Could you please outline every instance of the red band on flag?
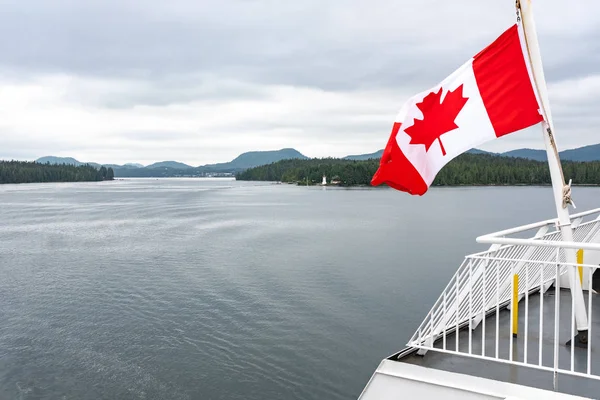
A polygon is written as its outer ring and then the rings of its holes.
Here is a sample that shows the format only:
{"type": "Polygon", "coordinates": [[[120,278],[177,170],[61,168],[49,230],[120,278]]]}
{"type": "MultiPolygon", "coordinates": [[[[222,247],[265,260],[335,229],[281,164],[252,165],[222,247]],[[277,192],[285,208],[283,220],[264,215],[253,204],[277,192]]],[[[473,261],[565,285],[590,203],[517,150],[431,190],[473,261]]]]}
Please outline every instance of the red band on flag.
{"type": "Polygon", "coordinates": [[[384,183],[393,188],[398,190],[407,192],[414,195],[422,195],[427,191],[428,187],[418,172],[410,161],[405,156],[397,144],[396,137],[401,127],[401,123],[395,122],[393,126],[391,134],[380,161],[380,165],[371,182],[372,186],[376,186],[384,183]]]}
{"type": "Polygon", "coordinates": [[[517,24],[515,24],[474,57],[473,69],[479,91],[497,138],[541,122],[543,118],[540,112],[527,69],[519,37],[517,24]]]}

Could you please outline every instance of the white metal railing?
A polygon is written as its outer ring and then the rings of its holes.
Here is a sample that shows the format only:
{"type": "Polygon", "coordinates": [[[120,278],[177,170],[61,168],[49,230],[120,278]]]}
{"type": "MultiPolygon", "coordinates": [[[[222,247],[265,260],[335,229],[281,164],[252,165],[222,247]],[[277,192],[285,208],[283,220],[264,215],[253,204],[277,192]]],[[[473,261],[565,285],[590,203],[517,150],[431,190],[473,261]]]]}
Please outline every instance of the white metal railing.
{"type": "Polygon", "coordinates": [[[600,379],[600,371],[592,371],[591,355],[592,343],[592,316],[593,300],[592,276],[600,261],[600,208],[571,216],[574,240],[571,244],[563,242],[555,220],[544,221],[480,237],[478,241],[492,244],[489,250],[467,256],[407,345],[418,349],[421,354],[431,350],[514,364],[551,371],[600,379]],[[561,281],[565,278],[582,279],[582,289],[587,292],[588,345],[586,350],[570,346],[570,361],[559,360],[560,339],[564,339],[564,329],[570,329],[570,338],[575,337],[575,304],[569,292],[561,294],[561,281]],[[596,260],[590,263],[579,262],[575,264],[566,262],[565,252],[566,248],[587,251],[586,260],[596,260]],[[570,318],[561,318],[561,300],[571,302],[570,318]],[[509,237],[508,236],[538,229],[534,236],[528,239],[509,237]],[[552,285],[556,288],[553,305],[544,294],[552,285]],[[522,330],[514,340],[513,322],[516,317],[520,324],[514,327],[522,330]],[[583,369],[581,359],[588,357],[583,369]],[[548,332],[548,324],[552,324],[553,331],[548,332]],[[510,311],[510,319],[506,314],[507,307],[510,311]],[[515,353],[515,343],[520,345],[515,353]],[[559,334],[562,326],[563,337],[559,334]],[[517,314],[516,308],[522,308],[517,314]]]}
{"type": "Polygon", "coordinates": [[[558,220],[554,219],[543,221],[537,223],[525,225],[481,236],[476,239],[478,243],[517,245],[526,245],[568,248],[577,249],[582,248],[590,250],[600,250],[600,243],[596,243],[586,242],[584,238],[579,238],[575,235],[580,229],[581,225],[586,218],[596,215],[595,221],[600,220],[600,208],[572,215],[571,218],[571,223],[574,230],[574,236],[575,242],[569,242],[561,241],[560,232],[556,229],[553,235],[548,235],[548,237],[534,237],[529,239],[513,238],[505,237],[507,236],[532,230],[537,228],[539,233],[543,231],[544,234],[550,228],[557,228],[558,220]]]}

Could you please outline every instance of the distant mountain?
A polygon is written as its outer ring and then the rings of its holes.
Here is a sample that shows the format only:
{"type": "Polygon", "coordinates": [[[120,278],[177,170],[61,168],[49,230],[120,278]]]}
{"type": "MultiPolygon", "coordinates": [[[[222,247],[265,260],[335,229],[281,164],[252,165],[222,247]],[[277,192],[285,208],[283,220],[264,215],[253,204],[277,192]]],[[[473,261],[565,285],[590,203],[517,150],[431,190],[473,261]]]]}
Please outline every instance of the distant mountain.
{"type": "MultiPolygon", "coordinates": [[[[130,163],[123,165],[109,164],[105,164],[106,167],[112,167],[116,177],[164,177],[187,176],[212,176],[231,175],[236,172],[250,168],[275,162],[286,159],[306,159],[308,158],[296,150],[291,148],[284,148],[284,149],[269,151],[255,151],[243,153],[231,161],[223,163],[205,165],[197,167],[175,161],[163,161],[151,164],[145,167],[143,165],[130,163]]],[[[86,164],[73,158],[67,158],[48,156],[35,160],[42,163],[81,165],[86,164]]],[[[98,168],[102,165],[95,163],[88,163],[98,168]]]]}
{"type": "Polygon", "coordinates": [[[215,170],[240,170],[273,163],[285,159],[308,159],[303,154],[292,148],[284,148],[284,149],[269,151],[254,151],[243,153],[231,161],[226,163],[211,164],[198,167],[202,169],[215,170]]]}
{"type": "Polygon", "coordinates": [[[198,167],[194,167],[181,163],[173,161],[168,161],[156,163],[150,165],[142,168],[119,168],[115,169],[115,177],[166,177],[199,176],[233,176],[234,173],[253,167],[269,164],[286,159],[306,159],[308,158],[296,150],[291,148],[283,148],[285,149],[270,151],[255,151],[243,153],[229,162],[203,165],[198,167]]]}
{"type": "Polygon", "coordinates": [[[485,151],[478,149],[471,149],[467,151],[467,153],[474,154],[481,154],[494,155],[498,155],[500,154],[485,151]]]}
{"type": "MultiPolygon", "coordinates": [[[[561,151],[559,154],[561,160],[578,161],[600,161],[600,144],[596,144],[594,145],[590,145],[578,148],[561,151]]],[[[523,158],[540,161],[546,161],[547,159],[546,150],[532,149],[517,149],[500,154],[503,156],[523,158]]]]}
{"type": "Polygon", "coordinates": [[[546,161],[546,152],[547,151],[543,150],[525,148],[523,149],[518,149],[502,153],[500,153],[501,156],[510,157],[522,158],[539,161],[546,161]]]}
{"type": "Polygon", "coordinates": [[[383,149],[376,152],[372,153],[357,155],[349,155],[345,157],[343,157],[343,159],[352,160],[360,160],[377,159],[381,158],[384,150],[383,149]]]}
{"type": "Polygon", "coordinates": [[[575,149],[565,150],[560,153],[560,157],[562,161],[562,159],[574,161],[596,161],[600,160],[600,144],[595,144],[582,147],[575,149]]]}
{"type": "Polygon", "coordinates": [[[138,168],[136,167],[126,166],[128,165],[123,166],[115,164],[100,164],[93,162],[82,162],[78,160],[71,157],[64,157],[46,156],[34,160],[38,163],[47,164],[45,163],[54,164],[63,164],[79,166],[87,164],[96,168],[100,168],[102,165],[108,168],[110,167],[114,169],[121,168],[138,168]]]}
{"type": "MultiPolygon", "coordinates": [[[[243,153],[230,162],[211,164],[195,167],[176,161],[164,161],[155,163],[145,167],[140,164],[129,163],[124,165],[103,164],[107,167],[112,167],[116,177],[164,177],[187,176],[228,176],[247,169],[268,164],[287,159],[309,159],[304,155],[291,147],[278,150],[268,151],[255,151],[243,153]]],[[[600,161],[600,144],[596,144],[560,152],[560,160],[581,161],[600,161]]],[[[517,157],[540,161],[546,161],[546,150],[530,149],[519,149],[501,153],[494,153],[472,148],[468,153],[510,157],[517,157]]],[[[45,156],[35,160],[40,163],[80,165],[87,164],[70,157],[45,156]]],[[[384,150],[380,150],[373,153],[347,156],[343,159],[354,160],[380,159],[384,150]]],[[[93,163],[86,163],[99,169],[100,164],[93,163]]]]}
{"type": "MultiPolygon", "coordinates": [[[[372,153],[356,155],[349,155],[345,157],[343,157],[343,159],[352,160],[359,160],[378,159],[382,157],[384,149],[379,150],[379,151],[372,153]]],[[[476,154],[482,154],[497,155],[496,153],[492,153],[485,151],[477,149],[472,149],[466,152],[476,154]]]]}
{"type": "MultiPolygon", "coordinates": [[[[103,164],[106,168],[110,167],[114,169],[138,169],[139,167],[134,166],[127,164],[123,165],[113,164],[103,164]]],[[[101,166],[98,164],[92,163],[92,165],[101,166]]]]}
{"type": "Polygon", "coordinates": [[[186,169],[193,168],[192,166],[180,162],[174,161],[160,161],[162,162],[157,162],[147,166],[145,168],[151,169],[160,168],[186,169]]]}
{"type": "Polygon", "coordinates": [[[77,166],[85,164],[71,157],[60,157],[50,156],[47,156],[39,158],[35,161],[38,163],[47,164],[45,163],[54,164],[62,164],[73,165],[77,166]]]}
{"type": "MultiPolygon", "coordinates": [[[[595,144],[574,149],[564,150],[559,153],[561,160],[578,161],[600,161],[600,144],[595,144]]],[[[547,161],[546,150],[524,148],[509,151],[502,153],[497,153],[489,152],[478,149],[472,149],[467,151],[468,153],[475,154],[485,154],[499,156],[522,158],[539,161],[547,161]]],[[[344,159],[355,160],[366,160],[372,158],[381,158],[383,150],[380,150],[374,153],[358,155],[352,155],[344,157],[344,159]]]]}
{"type": "Polygon", "coordinates": [[[81,162],[71,157],[64,157],[46,156],[37,159],[36,162],[44,164],[48,163],[51,164],[62,164],[78,166],[84,165],[88,165],[92,166],[96,168],[100,168],[100,164],[92,162],[81,162]]]}

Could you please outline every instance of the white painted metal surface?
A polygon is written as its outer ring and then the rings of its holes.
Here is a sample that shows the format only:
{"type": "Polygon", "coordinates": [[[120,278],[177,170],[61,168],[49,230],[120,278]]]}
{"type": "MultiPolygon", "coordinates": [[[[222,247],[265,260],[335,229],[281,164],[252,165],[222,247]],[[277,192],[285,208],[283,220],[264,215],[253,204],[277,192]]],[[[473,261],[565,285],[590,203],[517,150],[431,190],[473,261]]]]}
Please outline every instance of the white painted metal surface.
{"type": "Polygon", "coordinates": [[[461,355],[591,378],[600,380],[600,371],[591,371],[592,339],[591,323],[589,327],[589,344],[587,350],[587,365],[584,371],[576,371],[574,367],[574,346],[570,351],[570,368],[561,368],[558,361],[559,335],[559,323],[571,328],[571,338],[575,335],[575,304],[571,301],[571,316],[560,316],[560,296],[555,296],[553,320],[554,324],[554,359],[550,367],[547,362],[543,363],[542,340],[544,336],[544,314],[544,302],[540,302],[534,319],[539,325],[537,339],[528,339],[528,324],[532,316],[529,312],[529,298],[531,294],[543,294],[550,286],[561,287],[561,280],[565,275],[579,282],[579,266],[582,270],[587,298],[586,320],[592,320],[592,275],[600,262],[600,254],[597,250],[600,242],[600,208],[589,212],[573,215],[570,221],[574,229],[574,248],[588,249],[588,255],[585,259],[585,264],[566,262],[565,247],[555,220],[544,221],[484,236],[479,241],[493,244],[489,250],[467,256],[431,310],[408,343],[409,347],[420,349],[421,355],[428,351],[435,351],[461,355]],[[512,335],[512,324],[499,325],[499,311],[511,303],[514,287],[513,275],[519,275],[518,288],[520,314],[525,315],[524,343],[525,349],[523,359],[513,359],[512,339],[508,356],[499,352],[499,337],[512,335]],[[459,343],[459,335],[453,335],[454,343],[448,343],[447,336],[465,326],[469,327],[468,344],[459,343]],[[473,352],[473,331],[482,321],[481,338],[477,337],[481,352],[473,352]],[[536,234],[530,239],[505,237],[514,234],[519,234],[537,228],[536,234]],[[538,351],[535,356],[528,359],[528,346],[535,340],[538,351]],[[490,311],[496,314],[495,323],[490,326],[485,317],[490,311]],[[494,351],[486,353],[486,345],[489,349],[489,340],[495,340],[494,351]],[[492,339],[485,332],[490,329],[495,332],[492,339]],[[434,346],[434,342],[441,338],[441,346],[434,346]]]}
{"type": "Polygon", "coordinates": [[[582,400],[587,398],[575,396],[519,385],[434,369],[398,362],[384,360],[379,366],[360,396],[359,400],[441,399],[446,400],[540,400],[582,400]]]}
{"type": "MultiPolygon", "coordinates": [[[[477,237],[476,241],[480,243],[500,245],[515,245],[553,248],[555,252],[557,248],[583,249],[585,253],[584,259],[586,264],[590,264],[598,266],[600,263],[600,236],[599,232],[600,228],[600,208],[598,208],[576,214],[571,216],[571,224],[575,233],[575,241],[569,242],[563,241],[559,232],[555,229],[558,224],[558,220],[554,219],[543,221],[537,223],[525,225],[477,237]],[[511,237],[512,236],[536,229],[537,231],[536,235],[532,238],[511,237]],[[585,222],[584,227],[580,226],[585,222]]],[[[566,275],[562,275],[560,282],[561,287],[570,287],[569,282],[566,278],[566,275]]],[[[588,270],[585,270],[582,287],[587,287],[589,277],[588,270]]],[[[560,259],[564,262],[564,257],[560,259]]]]}

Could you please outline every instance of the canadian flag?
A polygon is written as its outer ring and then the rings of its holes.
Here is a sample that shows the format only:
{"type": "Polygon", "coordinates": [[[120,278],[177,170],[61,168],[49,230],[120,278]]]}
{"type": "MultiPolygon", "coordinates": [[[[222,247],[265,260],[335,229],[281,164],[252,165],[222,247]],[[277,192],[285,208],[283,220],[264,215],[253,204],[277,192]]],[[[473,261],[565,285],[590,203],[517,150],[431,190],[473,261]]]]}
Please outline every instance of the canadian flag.
{"type": "Polygon", "coordinates": [[[390,137],[380,161],[380,165],[371,182],[375,186],[384,183],[396,189],[415,195],[424,195],[442,167],[458,155],[483,143],[541,122],[543,118],[538,95],[534,83],[521,24],[517,23],[508,29],[493,42],[436,86],[412,97],[404,104],[396,118],[390,137]]]}

